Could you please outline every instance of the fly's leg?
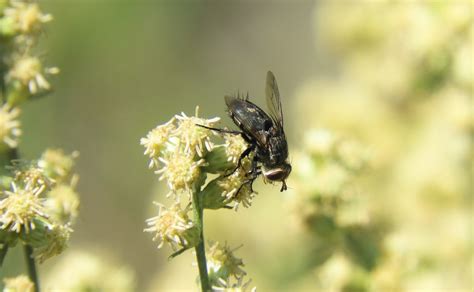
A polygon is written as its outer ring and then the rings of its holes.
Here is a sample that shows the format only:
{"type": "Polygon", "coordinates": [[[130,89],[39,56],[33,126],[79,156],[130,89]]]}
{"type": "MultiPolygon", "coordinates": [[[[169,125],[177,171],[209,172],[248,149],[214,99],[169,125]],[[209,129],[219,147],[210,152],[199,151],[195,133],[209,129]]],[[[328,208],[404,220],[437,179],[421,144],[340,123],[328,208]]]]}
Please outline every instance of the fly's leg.
{"type": "Polygon", "coordinates": [[[252,167],[251,171],[247,174],[250,178],[248,180],[250,184],[250,189],[252,193],[256,193],[253,189],[253,183],[255,180],[262,172],[261,168],[257,166],[257,158],[255,158],[252,162],[252,167]]]}
{"type": "Polygon", "coordinates": [[[245,185],[249,185],[251,193],[256,193],[253,189],[253,183],[256,179],[262,172],[260,168],[255,167],[250,174],[250,178],[249,176],[241,185],[237,191],[234,195],[235,198],[241,190],[245,185]]]}
{"type": "Polygon", "coordinates": [[[261,172],[261,171],[259,167],[257,165],[259,160],[257,155],[255,155],[253,159],[251,164],[251,168],[249,172],[247,172],[246,176],[252,176],[256,173],[258,172],[257,177],[261,172]]]}
{"type": "MultiPolygon", "coordinates": [[[[233,174],[238,169],[242,166],[242,160],[246,157],[253,151],[255,150],[256,145],[252,143],[251,142],[251,141],[243,132],[239,131],[223,129],[210,127],[198,124],[195,124],[198,126],[204,128],[221,133],[231,134],[236,135],[241,135],[244,140],[251,145],[245,150],[243,152],[240,156],[236,167],[229,173],[223,176],[227,177],[233,174]]],[[[257,161],[253,161],[252,166],[254,169],[254,163],[257,161]]]]}
{"type": "Polygon", "coordinates": [[[223,129],[210,127],[198,124],[195,125],[204,128],[221,133],[231,134],[235,135],[239,135],[243,133],[239,131],[223,129]]]}
{"type": "MultiPolygon", "coordinates": [[[[237,165],[233,170],[233,171],[223,176],[226,177],[227,177],[231,175],[237,171],[242,165],[242,160],[250,154],[255,148],[255,144],[251,144],[247,149],[243,151],[239,158],[237,165]]],[[[253,167],[253,163],[252,161],[252,165],[253,167]]]]}

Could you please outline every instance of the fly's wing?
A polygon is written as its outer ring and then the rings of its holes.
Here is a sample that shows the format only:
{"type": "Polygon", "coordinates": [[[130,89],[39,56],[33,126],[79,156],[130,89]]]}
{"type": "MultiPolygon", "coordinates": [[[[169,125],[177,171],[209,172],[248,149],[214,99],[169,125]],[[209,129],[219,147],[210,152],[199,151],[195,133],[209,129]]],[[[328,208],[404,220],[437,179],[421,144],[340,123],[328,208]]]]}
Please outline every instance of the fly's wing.
{"type": "Polygon", "coordinates": [[[276,80],[274,75],[271,71],[267,71],[266,86],[265,90],[267,106],[270,112],[270,115],[276,125],[283,131],[283,114],[280,96],[276,80]]]}
{"type": "Polygon", "coordinates": [[[249,101],[229,96],[225,96],[225,100],[228,110],[230,116],[236,125],[243,131],[245,135],[251,138],[261,147],[266,147],[268,140],[268,131],[273,125],[272,119],[260,108],[256,105],[249,101]]]}

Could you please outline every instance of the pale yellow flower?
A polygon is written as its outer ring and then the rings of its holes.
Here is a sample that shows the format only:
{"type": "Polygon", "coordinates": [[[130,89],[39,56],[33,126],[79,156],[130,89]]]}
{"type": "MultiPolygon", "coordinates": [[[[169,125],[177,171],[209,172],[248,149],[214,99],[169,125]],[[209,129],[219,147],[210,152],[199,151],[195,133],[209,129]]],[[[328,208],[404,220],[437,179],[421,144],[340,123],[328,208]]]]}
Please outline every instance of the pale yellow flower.
{"type": "Polygon", "coordinates": [[[40,9],[38,4],[34,3],[27,3],[27,1],[23,1],[11,0],[11,7],[5,8],[4,13],[4,17],[9,19],[11,23],[13,23],[15,30],[21,33],[28,34],[36,33],[40,31],[43,24],[51,21],[53,18],[51,14],[43,13],[40,9]]]}
{"type": "Polygon", "coordinates": [[[57,222],[62,223],[60,224],[72,223],[77,216],[79,211],[79,205],[80,203],[78,194],[75,192],[74,188],[68,185],[60,184],[53,187],[47,194],[44,204],[46,210],[48,215],[57,222]]]}
{"type": "Polygon", "coordinates": [[[184,112],[179,115],[175,116],[179,124],[173,134],[179,138],[180,143],[184,144],[185,148],[184,152],[193,157],[196,153],[199,157],[203,157],[206,151],[211,151],[214,145],[211,141],[210,136],[211,130],[197,126],[200,125],[209,127],[213,127],[220,119],[219,117],[208,119],[200,118],[198,117],[199,111],[199,107],[196,107],[195,116],[188,117],[184,112]]]}
{"type": "Polygon", "coordinates": [[[6,104],[0,107],[0,141],[6,145],[11,148],[16,148],[18,145],[18,141],[20,136],[22,132],[20,128],[20,122],[18,121],[18,117],[20,113],[20,109],[16,108],[12,108],[6,104]]]}
{"type": "Polygon", "coordinates": [[[225,142],[225,149],[228,159],[228,161],[231,161],[236,164],[238,161],[241,155],[249,146],[247,142],[243,139],[241,135],[227,134],[224,136],[225,142]]]}
{"type": "Polygon", "coordinates": [[[14,180],[17,185],[28,185],[32,188],[37,188],[43,186],[49,188],[54,184],[54,180],[48,177],[45,173],[44,169],[38,167],[34,162],[29,165],[23,166],[20,162],[14,172],[14,180]]]}
{"type": "Polygon", "coordinates": [[[79,153],[78,152],[74,152],[69,155],[65,154],[62,149],[48,149],[44,151],[39,161],[38,162],[38,166],[43,169],[47,176],[55,180],[59,183],[69,178],[73,175],[72,171],[75,163],[74,159],[78,157],[79,153]]]}
{"type": "Polygon", "coordinates": [[[153,241],[159,241],[158,248],[162,247],[167,242],[175,250],[185,247],[191,247],[198,243],[198,231],[193,222],[188,215],[191,205],[189,205],[182,210],[180,203],[177,202],[168,209],[161,204],[155,203],[159,208],[158,215],[146,220],[147,226],[149,226],[143,230],[146,232],[154,233],[153,241]]]}
{"type": "Polygon", "coordinates": [[[170,189],[174,192],[184,191],[188,192],[192,190],[193,185],[197,180],[201,173],[200,166],[204,164],[204,160],[195,161],[193,157],[187,156],[180,152],[175,152],[165,157],[159,157],[159,160],[165,165],[154,173],[161,174],[160,180],[166,180],[167,183],[170,189]]]}
{"type": "Polygon", "coordinates": [[[221,189],[222,193],[221,195],[226,198],[227,203],[234,203],[234,209],[237,210],[238,206],[242,205],[247,208],[251,206],[252,201],[256,194],[252,192],[250,187],[250,183],[247,183],[248,178],[247,178],[245,169],[239,168],[234,173],[229,176],[220,178],[217,182],[217,184],[221,189]]]}
{"type": "Polygon", "coordinates": [[[56,74],[59,73],[59,69],[54,67],[52,68],[44,68],[40,60],[36,57],[26,56],[13,58],[13,63],[12,67],[8,73],[6,77],[8,81],[17,81],[27,88],[31,94],[35,94],[41,91],[46,90],[46,91],[51,89],[51,86],[47,80],[45,76],[46,75],[56,74]]]}
{"type": "Polygon", "coordinates": [[[156,167],[158,166],[158,158],[161,154],[161,152],[165,147],[170,138],[170,135],[175,128],[177,127],[173,124],[175,119],[174,118],[164,124],[157,126],[149,132],[145,138],[140,138],[140,144],[144,146],[145,150],[144,154],[149,156],[150,159],[149,168],[156,167]]]}
{"type": "Polygon", "coordinates": [[[5,229],[14,232],[19,233],[23,230],[28,233],[31,230],[35,229],[34,219],[46,219],[48,216],[45,211],[43,204],[44,199],[39,197],[44,190],[44,186],[42,187],[32,189],[28,185],[24,188],[19,188],[12,182],[11,191],[6,191],[3,193],[7,196],[0,201],[0,217],[1,229],[5,229]]]}

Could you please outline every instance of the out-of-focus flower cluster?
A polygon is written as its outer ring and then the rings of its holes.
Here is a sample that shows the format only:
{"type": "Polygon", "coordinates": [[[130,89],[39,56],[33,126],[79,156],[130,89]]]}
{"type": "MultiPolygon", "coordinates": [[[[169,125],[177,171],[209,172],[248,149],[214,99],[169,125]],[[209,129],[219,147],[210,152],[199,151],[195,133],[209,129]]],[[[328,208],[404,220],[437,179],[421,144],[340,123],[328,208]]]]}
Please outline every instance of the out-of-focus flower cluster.
{"type": "Polygon", "coordinates": [[[381,250],[383,230],[380,222],[374,221],[366,203],[367,195],[360,189],[360,185],[371,166],[371,151],[355,140],[338,135],[333,131],[325,129],[311,129],[306,133],[305,142],[301,151],[296,153],[293,162],[295,166],[293,184],[297,195],[293,205],[297,221],[302,228],[310,236],[307,241],[311,243],[305,256],[308,266],[318,271],[321,281],[319,289],[332,289],[337,291],[342,289],[346,286],[329,284],[334,279],[339,279],[344,272],[344,280],[357,282],[359,277],[375,268],[382,254],[381,250]]]}
{"type": "MultiPolygon", "coordinates": [[[[332,222],[328,225],[341,226],[362,223],[366,223],[369,219],[366,211],[361,203],[364,197],[358,188],[357,181],[368,167],[370,159],[370,150],[354,140],[339,137],[334,133],[326,129],[312,129],[307,132],[305,142],[303,146],[303,151],[295,153],[295,171],[297,179],[298,193],[300,200],[296,207],[304,225],[310,224],[311,228],[315,228],[316,221],[322,220],[323,230],[327,231],[328,219],[332,222]]],[[[316,226],[315,232],[319,231],[316,226]]]]}
{"type": "Polygon", "coordinates": [[[3,291],[6,292],[16,292],[20,291],[29,292],[34,292],[35,290],[34,284],[28,277],[24,275],[22,275],[12,278],[7,278],[3,279],[4,285],[3,291]]]}
{"type": "Polygon", "coordinates": [[[67,252],[50,270],[46,277],[44,284],[45,290],[54,291],[120,291],[127,292],[136,291],[136,285],[135,274],[130,267],[120,263],[115,259],[107,255],[102,251],[99,257],[99,253],[93,253],[77,250],[73,250],[67,252]]]}
{"type": "MultiPolygon", "coordinates": [[[[20,112],[19,105],[33,97],[41,96],[49,92],[51,87],[45,75],[58,73],[58,68],[46,68],[34,52],[37,43],[44,30],[44,24],[52,20],[52,15],[42,12],[35,0],[6,0],[0,2],[0,120],[0,155],[5,162],[4,166],[10,164],[10,160],[16,159],[17,148],[22,131],[19,120],[20,112]]],[[[27,189],[32,192],[43,191],[39,189],[27,189]]],[[[15,187],[21,193],[23,189],[15,187]]]]}
{"type": "Polygon", "coordinates": [[[472,222],[471,211],[467,204],[472,195],[470,189],[472,162],[471,150],[474,121],[472,116],[473,28],[472,2],[421,2],[411,3],[387,1],[342,3],[326,1],[317,6],[315,17],[319,48],[338,62],[332,65],[338,77],[309,81],[297,95],[297,107],[305,121],[299,122],[316,127],[323,125],[332,130],[307,133],[308,142],[294,163],[297,201],[312,203],[308,205],[297,204],[298,216],[312,234],[321,233],[312,248],[319,254],[313,261],[319,285],[325,289],[371,291],[431,289],[459,290],[468,289],[473,274],[469,262],[472,239],[469,235],[472,222]],[[339,159],[339,140],[334,133],[353,138],[371,150],[367,152],[350,142],[344,151],[351,162],[347,165],[362,165],[368,152],[371,161],[366,175],[350,171],[343,159],[339,159]],[[334,242],[338,247],[343,242],[343,249],[333,249],[334,242]]]}
{"type": "Polygon", "coordinates": [[[47,79],[47,75],[56,74],[59,72],[58,68],[44,66],[40,57],[33,53],[38,40],[44,29],[44,24],[52,21],[52,15],[42,12],[36,1],[26,0],[5,0],[0,3],[0,33],[1,73],[3,79],[1,83],[2,91],[2,102],[7,102],[11,109],[29,98],[43,95],[51,90],[51,86],[47,79]]]}
{"type": "Polygon", "coordinates": [[[38,161],[13,161],[11,168],[11,175],[2,177],[2,193],[0,199],[0,231],[1,241],[10,246],[14,246],[18,240],[33,247],[35,251],[35,257],[41,262],[62,252],[66,247],[72,231],[71,227],[78,214],[79,198],[75,190],[78,177],[73,171],[74,158],[78,156],[75,152],[69,155],[58,149],[47,149],[38,161]]]}

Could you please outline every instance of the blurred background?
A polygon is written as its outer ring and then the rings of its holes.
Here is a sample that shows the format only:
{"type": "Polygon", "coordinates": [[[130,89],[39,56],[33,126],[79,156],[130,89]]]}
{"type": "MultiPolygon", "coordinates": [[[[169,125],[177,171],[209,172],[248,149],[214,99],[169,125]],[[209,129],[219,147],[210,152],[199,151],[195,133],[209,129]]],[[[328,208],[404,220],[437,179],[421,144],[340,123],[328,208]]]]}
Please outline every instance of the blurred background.
{"type": "MultiPolygon", "coordinates": [[[[152,201],[170,202],[164,195],[168,192],[149,169],[139,139],[154,127],[182,111],[191,116],[197,104],[203,117],[222,116],[222,125],[233,127],[225,112],[224,95],[248,91],[256,104],[264,106],[264,86],[266,70],[275,72],[282,98],[293,170],[288,192],[280,193],[278,186],[255,184],[258,195],[249,209],[205,211],[205,237],[235,246],[244,245],[235,253],[243,258],[246,270],[258,290],[389,291],[470,291],[472,287],[472,134],[473,2],[461,0],[437,2],[355,1],[110,1],[40,1],[42,10],[55,16],[42,41],[45,63],[59,67],[62,73],[53,79],[54,94],[24,106],[22,118],[24,134],[19,148],[25,158],[37,158],[46,147],[62,147],[68,152],[79,150],[78,168],[81,209],[69,250],[39,267],[41,279],[45,282],[79,252],[92,253],[117,266],[122,279],[130,279],[137,291],[196,290],[197,269],[192,266],[195,257],[190,251],[168,262],[169,248],[158,250],[150,235],[143,232],[146,218],[154,216],[152,201]]],[[[6,257],[7,275],[22,271],[20,251],[6,257]]]]}

